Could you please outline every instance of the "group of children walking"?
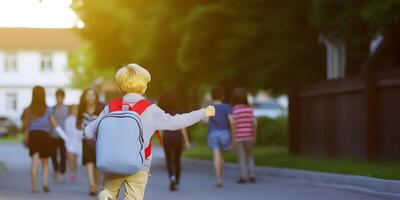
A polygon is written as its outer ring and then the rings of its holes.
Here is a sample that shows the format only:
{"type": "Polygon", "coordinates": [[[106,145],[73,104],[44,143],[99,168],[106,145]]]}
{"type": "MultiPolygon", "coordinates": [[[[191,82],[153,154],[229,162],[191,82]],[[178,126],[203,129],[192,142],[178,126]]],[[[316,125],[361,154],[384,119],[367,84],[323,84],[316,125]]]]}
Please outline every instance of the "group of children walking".
{"type": "Polygon", "coordinates": [[[83,137],[83,130],[85,126],[96,118],[103,108],[102,104],[99,103],[98,98],[94,90],[90,89],[84,91],[81,97],[79,105],[72,105],[68,106],[64,104],[65,93],[62,89],[56,90],[56,105],[52,107],[47,106],[45,90],[42,86],[35,86],[32,91],[32,100],[30,105],[23,113],[23,119],[24,141],[27,145],[29,149],[29,154],[32,158],[31,169],[32,191],[34,193],[38,192],[38,180],[37,176],[39,161],[41,161],[42,167],[42,183],[44,192],[50,192],[48,181],[48,176],[49,172],[48,165],[48,159],[51,158],[52,163],[54,170],[54,177],[57,182],[64,182],[67,165],[69,162],[70,172],[69,181],[76,181],[78,160],[79,155],[82,155],[82,163],[86,169],[89,186],[89,194],[93,196],[97,195],[98,175],[95,166],[95,154],[94,145],[83,137]]]}
{"type": "MultiPolygon", "coordinates": [[[[65,94],[61,89],[56,92],[57,105],[52,108],[47,107],[44,88],[40,86],[34,86],[32,94],[32,100],[23,117],[24,131],[24,137],[29,149],[29,154],[32,159],[31,169],[32,189],[33,194],[38,191],[37,176],[39,162],[42,162],[42,184],[44,192],[49,192],[48,175],[48,157],[52,158],[56,179],[64,180],[67,154],[71,171],[69,181],[76,181],[78,155],[82,154],[82,163],[85,167],[89,186],[89,194],[93,196],[98,195],[98,199],[110,200],[116,199],[121,186],[125,184],[125,199],[143,199],[148,179],[152,159],[151,152],[151,138],[155,133],[160,131],[163,136],[167,165],[167,169],[170,179],[170,188],[173,192],[178,188],[180,176],[180,158],[183,147],[189,148],[190,144],[185,128],[201,121],[209,121],[208,143],[214,154],[214,163],[217,182],[217,187],[222,187],[223,151],[231,150],[233,146],[237,146],[241,169],[241,176],[238,183],[255,182],[254,161],[251,155],[251,149],[255,141],[255,118],[247,102],[247,92],[241,88],[234,91],[234,98],[235,105],[233,109],[227,104],[223,103],[224,97],[222,88],[217,87],[212,91],[213,105],[189,113],[179,114],[180,110],[176,105],[178,95],[171,93],[166,93],[160,97],[158,106],[146,100],[143,96],[151,79],[150,72],[136,64],[130,64],[119,69],[115,77],[119,92],[124,96],[120,99],[104,106],[100,103],[98,96],[93,89],[88,89],[83,92],[79,105],[65,106],[63,102],[65,94]],[[114,144],[110,141],[104,141],[99,145],[100,133],[104,128],[105,121],[110,122],[109,117],[113,114],[116,121],[123,117],[123,111],[127,108],[134,108],[136,121],[140,130],[139,141],[142,146],[137,159],[141,158],[140,168],[132,173],[117,173],[101,166],[103,178],[101,190],[98,194],[98,188],[100,172],[96,169],[96,159],[101,158],[102,163],[104,159],[101,153],[105,151],[112,152],[120,147],[112,149],[120,144],[114,144]],[[104,142],[109,143],[110,149],[98,149],[104,147],[104,142]],[[250,171],[245,170],[247,165],[250,171]],[[96,150],[96,137],[98,138],[96,150]]],[[[113,168],[113,163],[105,163],[113,168]]],[[[129,151],[124,153],[129,156],[129,151]]]]}
{"type": "Polygon", "coordinates": [[[210,118],[208,128],[208,144],[213,152],[213,157],[216,180],[216,187],[223,187],[222,176],[224,165],[224,158],[223,153],[226,151],[236,150],[237,152],[240,171],[240,177],[237,182],[237,183],[241,184],[249,182],[254,184],[256,182],[255,175],[255,168],[254,159],[252,155],[252,149],[256,142],[257,134],[257,122],[252,108],[249,104],[247,98],[247,91],[243,88],[238,88],[234,89],[231,100],[233,108],[228,104],[224,103],[225,93],[222,87],[216,87],[211,91],[211,96],[216,112],[215,117],[210,118]]]}

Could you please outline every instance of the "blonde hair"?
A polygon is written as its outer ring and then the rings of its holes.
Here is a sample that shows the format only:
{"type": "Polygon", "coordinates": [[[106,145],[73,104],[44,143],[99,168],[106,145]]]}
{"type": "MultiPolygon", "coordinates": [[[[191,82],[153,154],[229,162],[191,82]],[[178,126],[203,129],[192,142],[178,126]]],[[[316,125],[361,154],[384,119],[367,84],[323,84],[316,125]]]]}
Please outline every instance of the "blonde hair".
{"type": "Polygon", "coordinates": [[[127,93],[135,93],[144,94],[147,88],[147,84],[151,81],[151,76],[149,72],[147,70],[140,66],[136,64],[129,64],[129,65],[121,67],[117,72],[115,76],[116,82],[121,92],[126,94],[127,93]]]}

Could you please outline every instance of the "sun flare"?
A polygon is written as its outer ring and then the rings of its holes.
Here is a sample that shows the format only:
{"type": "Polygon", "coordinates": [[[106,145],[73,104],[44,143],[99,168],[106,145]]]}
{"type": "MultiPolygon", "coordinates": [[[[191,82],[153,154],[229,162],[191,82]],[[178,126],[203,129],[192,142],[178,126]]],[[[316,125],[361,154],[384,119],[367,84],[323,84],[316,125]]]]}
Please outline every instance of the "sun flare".
{"type": "Polygon", "coordinates": [[[78,16],[76,14],[70,7],[72,0],[0,0],[0,27],[19,27],[42,28],[73,28],[71,27],[83,28],[84,26],[83,22],[79,20],[78,16]]]}

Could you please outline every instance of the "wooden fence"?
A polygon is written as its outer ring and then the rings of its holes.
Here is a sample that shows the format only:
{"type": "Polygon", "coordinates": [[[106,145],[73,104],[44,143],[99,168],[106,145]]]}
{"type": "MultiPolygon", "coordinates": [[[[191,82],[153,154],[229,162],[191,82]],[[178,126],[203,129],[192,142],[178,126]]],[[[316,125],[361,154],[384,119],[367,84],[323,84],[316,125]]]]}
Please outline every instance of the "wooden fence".
{"type": "Polygon", "coordinates": [[[314,156],[333,157],[340,157],[353,158],[367,160],[379,160],[400,161],[400,70],[371,71],[371,72],[350,78],[323,82],[315,85],[293,90],[289,96],[289,141],[291,153],[314,156]]]}

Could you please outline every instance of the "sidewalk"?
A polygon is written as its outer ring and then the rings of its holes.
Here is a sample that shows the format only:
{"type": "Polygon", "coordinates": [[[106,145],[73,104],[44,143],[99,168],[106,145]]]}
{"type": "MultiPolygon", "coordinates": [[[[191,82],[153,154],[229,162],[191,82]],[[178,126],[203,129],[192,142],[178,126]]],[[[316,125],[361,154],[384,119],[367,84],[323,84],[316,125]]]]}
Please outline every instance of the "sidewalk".
{"type": "MultiPolygon", "coordinates": [[[[340,189],[357,191],[392,199],[400,199],[400,181],[389,180],[383,179],[366,177],[362,176],[346,175],[310,171],[294,169],[279,168],[271,167],[256,167],[257,176],[263,176],[285,178],[307,183],[313,185],[336,188],[340,189]]],[[[225,174],[229,176],[237,176],[239,169],[238,164],[229,163],[225,163],[225,174]]],[[[213,162],[202,160],[186,160],[186,163],[197,166],[208,166],[213,162]]]]}

